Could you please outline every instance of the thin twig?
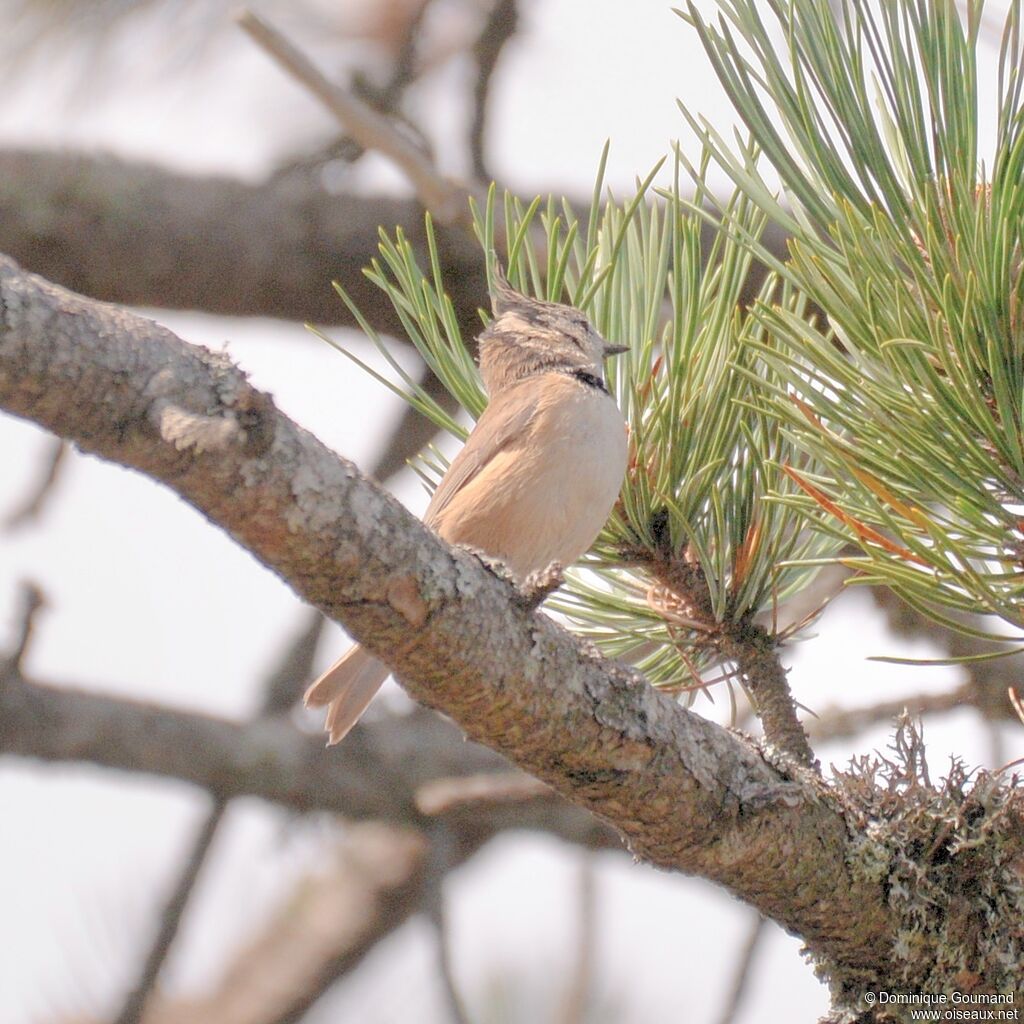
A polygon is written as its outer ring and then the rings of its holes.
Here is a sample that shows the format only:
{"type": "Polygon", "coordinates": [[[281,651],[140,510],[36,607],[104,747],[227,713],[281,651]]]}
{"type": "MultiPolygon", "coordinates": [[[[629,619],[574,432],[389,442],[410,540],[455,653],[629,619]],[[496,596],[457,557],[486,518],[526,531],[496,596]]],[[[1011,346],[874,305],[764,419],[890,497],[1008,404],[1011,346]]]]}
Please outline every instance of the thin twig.
{"type": "Polygon", "coordinates": [[[989,745],[989,763],[994,770],[1006,764],[1007,760],[1005,745],[1002,732],[1002,724],[994,719],[986,718],[984,723],[989,745]]]}
{"type": "MultiPolygon", "coordinates": [[[[407,23],[402,42],[388,82],[382,87],[377,87],[358,71],[353,75],[352,89],[356,97],[368,101],[378,112],[398,118],[423,141],[421,133],[398,112],[398,107],[405,92],[415,80],[419,71],[416,60],[417,36],[431,1],[424,0],[407,23]]],[[[298,172],[309,173],[332,161],[342,161],[349,164],[355,163],[367,150],[349,135],[343,132],[310,154],[306,152],[285,161],[274,170],[271,178],[278,180],[298,172]]]]}
{"type": "Polygon", "coordinates": [[[470,1020],[455,983],[452,966],[450,937],[443,890],[444,879],[457,862],[455,837],[445,825],[439,825],[430,830],[429,878],[424,891],[424,912],[434,928],[435,935],[438,971],[452,1024],[470,1024],[470,1020]]]}
{"type": "Polygon", "coordinates": [[[263,717],[285,712],[293,706],[309,682],[317,649],[326,621],[318,611],[311,610],[306,615],[296,635],[286,648],[276,668],[269,674],[263,688],[263,696],[258,715],[263,717]]]}
{"type": "Polygon", "coordinates": [[[350,135],[365,148],[374,150],[391,159],[406,175],[420,200],[442,224],[451,224],[464,221],[468,216],[467,191],[442,176],[423,152],[404,137],[387,118],[324,76],[305,55],[277,30],[246,8],[235,17],[239,26],[285,70],[302,84],[330,110],[350,135]]]}
{"type": "Polygon", "coordinates": [[[9,514],[3,522],[4,529],[11,532],[39,518],[48,500],[54,491],[69,445],[61,439],[52,439],[44,458],[41,462],[43,468],[35,485],[31,490],[22,505],[9,514]]]}
{"type": "Polygon", "coordinates": [[[518,22],[517,0],[496,0],[485,25],[473,49],[478,72],[474,90],[473,114],[469,137],[473,172],[475,179],[482,182],[491,180],[484,153],[485,145],[484,139],[487,120],[487,110],[493,76],[504,46],[517,30],[518,22]]]}
{"type": "Polygon", "coordinates": [[[945,713],[970,705],[971,688],[968,684],[954,690],[940,693],[924,693],[884,700],[867,706],[851,708],[825,708],[807,728],[815,742],[853,737],[870,727],[883,722],[888,723],[907,710],[915,717],[945,713]]]}
{"type": "Polygon", "coordinates": [[[451,945],[448,934],[447,916],[444,911],[443,899],[438,898],[438,912],[434,920],[437,938],[438,968],[450,1016],[454,1024],[470,1024],[470,1019],[467,1015],[454,981],[451,958],[451,945]]]}
{"type": "Polygon", "coordinates": [[[721,1014],[718,1019],[718,1024],[732,1024],[748,989],[753,964],[766,932],[766,919],[759,913],[750,928],[744,943],[737,956],[731,985],[721,1014]]]}
{"type": "MultiPolygon", "coordinates": [[[[214,794],[213,803],[199,829],[185,858],[172,891],[164,905],[157,931],[137,975],[113,1024],[139,1024],[178,934],[181,922],[200,874],[217,835],[230,801],[222,795],[214,794]]],[[[308,680],[317,646],[325,621],[321,613],[313,611],[298,634],[286,647],[283,655],[266,679],[259,717],[273,715],[291,706],[308,680]]]]}
{"type": "Polygon", "coordinates": [[[1007,694],[1011,704],[1016,714],[1019,721],[1024,725],[1024,705],[1015,687],[1008,687],[1007,694]]]}
{"type": "MultiPolygon", "coordinates": [[[[197,997],[156,996],[147,1008],[144,1024],[294,1024],[303,1019],[329,984],[354,970],[374,948],[421,909],[428,846],[417,830],[366,823],[346,826],[342,838],[320,869],[302,878],[260,930],[233,950],[218,980],[204,995],[197,997]]],[[[464,859],[479,847],[473,843],[459,854],[464,859]]]]}
{"type": "Polygon", "coordinates": [[[41,589],[33,581],[22,582],[22,608],[15,637],[9,654],[2,659],[2,666],[6,669],[5,676],[10,674],[20,681],[22,666],[31,644],[37,614],[45,605],[45,599],[41,589]]]}
{"type": "MultiPolygon", "coordinates": [[[[985,718],[1013,719],[1014,713],[1007,697],[1007,687],[1015,684],[1019,675],[1014,658],[972,659],[998,652],[1005,644],[940,626],[906,603],[886,587],[871,587],[871,596],[886,618],[887,625],[897,636],[924,639],[939,646],[949,657],[966,659],[960,667],[968,676],[967,682],[956,691],[957,703],[974,706],[985,718]]],[[[982,621],[979,616],[953,615],[970,627],[982,621]]]]}
{"type": "Polygon", "coordinates": [[[185,910],[189,903],[197,881],[219,829],[228,801],[215,796],[213,804],[199,828],[170,895],[164,906],[157,931],[141,967],[137,978],[112,1024],[139,1024],[156,985],[159,975],[176,939],[185,910]]]}
{"type": "Polygon", "coordinates": [[[596,917],[596,876],[593,857],[585,854],[578,872],[577,912],[578,916],[576,958],[558,1017],[561,1024],[587,1024],[596,957],[595,939],[597,934],[596,917]]]}
{"type": "Polygon", "coordinates": [[[396,108],[406,90],[417,77],[417,46],[418,36],[432,0],[423,0],[408,21],[403,36],[402,43],[396,56],[391,75],[387,83],[378,95],[378,104],[381,109],[390,112],[396,108]]]}
{"type": "Polygon", "coordinates": [[[480,775],[434,779],[420,787],[415,794],[416,807],[424,815],[435,817],[461,810],[471,805],[498,805],[540,799],[560,799],[548,786],[536,779],[519,772],[502,772],[480,775]]]}

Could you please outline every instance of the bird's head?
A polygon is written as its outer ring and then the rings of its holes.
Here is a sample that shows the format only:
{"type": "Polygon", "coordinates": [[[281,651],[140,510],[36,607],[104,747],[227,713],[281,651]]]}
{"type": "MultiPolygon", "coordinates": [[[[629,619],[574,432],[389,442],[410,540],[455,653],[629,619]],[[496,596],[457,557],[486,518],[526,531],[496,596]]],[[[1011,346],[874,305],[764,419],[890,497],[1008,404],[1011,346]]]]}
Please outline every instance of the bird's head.
{"type": "Polygon", "coordinates": [[[530,298],[512,288],[496,264],[492,304],[495,319],[480,336],[480,367],[488,392],[493,393],[496,388],[537,372],[552,370],[582,370],[603,380],[603,362],[608,357],[626,351],[626,346],[609,344],[597,331],[583,312],[569,305],[530,298]]]}

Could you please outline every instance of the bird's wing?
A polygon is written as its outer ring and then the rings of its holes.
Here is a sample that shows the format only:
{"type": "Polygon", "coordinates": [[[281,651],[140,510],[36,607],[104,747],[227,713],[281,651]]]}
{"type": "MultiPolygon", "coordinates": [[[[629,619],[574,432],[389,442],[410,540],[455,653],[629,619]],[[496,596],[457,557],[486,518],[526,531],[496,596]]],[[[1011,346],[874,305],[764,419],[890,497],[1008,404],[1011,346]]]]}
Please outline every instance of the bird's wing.
{"type": "Polygon", "coordinates": [[[424,516],[426,525],[432,525],[462,488],[476,477],[499,452],[522,443],[528,434],[530,422],[536,414],[538,391],[534,382],[534,387],[523,387],[529,383],[525,380],[504,390],[491,401],[482,414],[465,445],[453,461],[434,493],[424,516]]]}

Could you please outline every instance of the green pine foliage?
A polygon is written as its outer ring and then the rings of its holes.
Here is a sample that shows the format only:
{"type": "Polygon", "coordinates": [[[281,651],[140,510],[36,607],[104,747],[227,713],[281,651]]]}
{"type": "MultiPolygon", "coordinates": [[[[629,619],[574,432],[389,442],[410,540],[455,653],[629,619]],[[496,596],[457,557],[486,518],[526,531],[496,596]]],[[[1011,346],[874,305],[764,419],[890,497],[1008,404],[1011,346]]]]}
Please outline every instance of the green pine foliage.
{"type": "MultiPolygon", "coordinates": [[[[1024,254],[1024,61],[1018,0],[1012,5],[999,52],[995,149],[983,163],[979,149],[980,3],[970,2],[963,17],[951,0],[767,0],[718,0],[718,19],[704,19],[693,2],[681,16],[697,31],[750,136],[729,142],[707,121],[682,108],[702,151],[695,165],[677,149],[673,188],[653,191],[654,170],[626,202],[605,193],[602,160],[589,210],[580,217],[565,201],[496,196],[474,212],[476,232],[490,264],[499,257],[512,284],[525,292],[581,307],[607,339],[630,347],[609,369],[609,383],[630,425],[630,465],[620,500],[594,548],[548,605],[607,653],[634,661],[655,684],[685,693],[705,683],[714,667],[731,677],[730,651],[753,630],[779,644],[799,629],[775,630],[775,611],[810,583],[820,565],[840,559],[857,571],[853,581],[886,585],[938,620],[967,629],[948,612],[988,612],[1020,628],[1024,593],[1024,254]],[[780,261],[760,241],[770,219],[791,235],[790,259],[780,261]],[[705,181],[711,163],[725,170],[736,190],[717,203],[705,181]],[[752,304],[744,304],[744,288],[758,262],[771,270],[752,304]]],[[[428,222],[430,266],[420,267],[406,238],[382,233],[380,255],[366,273],[389,296],[411,341],[460,406],[475,419],[487,403],[471,353],[447,296],[428,222]]],[[[360,321],[394,372],[377,376],[440,427],[463,439],[465,429],[402,370],[385,341],[360,321]]],[[[416,467],[431,488],[447,466],[433,447],[416,467]]]]}
{"type": "MultiPolygon", "coordinates": [[[[945,622],[948,610],[994,614],[1020,629],[1024,596],[1024,344],[1022,250],[1024,223],[1024,115],[1019,1],[1012,4],[1002,37],[994,95],[982,97],[979,68],[982,4],[973,0],[961,12],[951,0],[844,0],[830,5],[810,0],[720,0],[717,20],[703,19],[692,2],[682,16],[697,29],[715,69],[751,134],[750,144],[731,145],[705,120],[686,114],[699,137],[745,196],[793,235],[789,261],[775,261],[749,236],[748,245],[826,314],[809,320],[768,301],[754,311],[767,336],[755,344],[774,377],[762,395],[763,407],[784,426],[786,437],[822,467],[817,475],[797,474],[804,495],[793,500],[814,527],[857,544],[858,582],[887,584],[914,606],[945,622]],[[984,155],[979,149],[979,107],[995,111],[995,148],[984,155]],[[776,195],[765,178],[766,164],[781,178],[782,192],[776,195]]],[[[731,213],[721,210],[722,230],[730,229],[731,213]]]]}
{"type": "MultiPolygon", "coordinates": [[[[512,286],[542,298],[572,303],[585,311],[607,339],[629,345],[629,352],[608,365],[608,382],[630,424],[630,466],[620,500],[594,548],[548,605],[609,654],[634,659],[653,683],[685,692],[699,685],[706,669],[725,661],[722,639],[756,619],[770,625],[777,605],[808,584],[822,560],[838,549],[836,537],[808,530],[795,503],[801,489],[782,467],[816,472],[758,396],[784,384],[774,368],[759,358],[759,346],[768,344],[766,327],[739,307],[753,260],[751,249],[722,233],[702,247],[701,221],[681,195],[678,184],[660,200],[650,192],[657,167],[626,202],[606,194],[599,173],[590,210],[581,219],[568,204],[551,199],[524,204],[509,194],[499,209],[494,188],[485,207],[473,212],[483,252],[499,255],[512,286]]],[[[429,230],[431,267],[421,269],[406,238],[382,234],[380,254],[366,273],[390,298],[411,341],[460,406],[475,419],[486,404],[468,342],[460,336],[429,230]]],[[[465,431],[399,366],[388,346],[364,321],[364,330],[391,365],[394,376],[374,375],[448,432],[464,439],[465,431]]],[[[799,320],[804,316],[805,298],[771,275],[759,295],[799,320]]],[[[738,195],[727,214],[754,239],[766,219],[751,202],[738,195]]],[[[443,456],[433,447],[420,458],[416,468],[431,489],[447,467],[443,456]]]]}

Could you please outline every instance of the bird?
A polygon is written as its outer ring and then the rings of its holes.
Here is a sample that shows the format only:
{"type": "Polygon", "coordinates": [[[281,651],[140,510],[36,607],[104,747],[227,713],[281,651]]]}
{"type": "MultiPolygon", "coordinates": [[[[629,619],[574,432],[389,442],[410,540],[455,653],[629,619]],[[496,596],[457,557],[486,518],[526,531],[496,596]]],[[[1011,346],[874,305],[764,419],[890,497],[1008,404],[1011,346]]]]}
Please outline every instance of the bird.
{"type": "MultiPolygon", "coordinates": [[[[493,318],[479,336],[479,370],[489,403],[435,490],[424,515],[424,523],[450,544],[468,547],[505,566],[519,587],[533,574],[570,565],[589,549],[606,522],[619,493],[627,466],[627,428],[622,415],[604,380],[604,359],[627,351],[628,346],[606,342],[583,312],[570,305],[532,298],[512,288],[497,265],[491,295],[493,318]]],[[[357,721],[391,671],[386,665],[357,644],[307,688],[304,700],[308,708],[327,708],[328,746],[340,742],[357,721]]]]}

